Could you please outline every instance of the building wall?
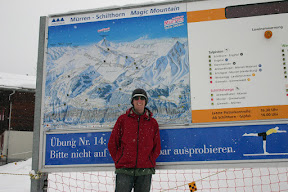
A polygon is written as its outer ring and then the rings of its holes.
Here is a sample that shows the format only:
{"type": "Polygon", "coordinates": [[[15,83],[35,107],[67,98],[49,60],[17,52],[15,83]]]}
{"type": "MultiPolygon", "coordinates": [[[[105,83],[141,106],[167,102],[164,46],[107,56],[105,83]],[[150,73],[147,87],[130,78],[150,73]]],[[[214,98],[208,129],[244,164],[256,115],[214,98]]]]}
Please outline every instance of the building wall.
{"type": "Polygon", "coordinates": [[[12,106],[11,114],[10,129],[10,130],[29,131],[33,131],[34,119],[35,97],[35,91],[27,91],[19,89],[20,90],[2,89],[0,91],[0,134],[4,132],[5,130],[9,130],[9,124],[10,106],[12,106]],[[12,103],[12,105],[9,104],[12,103]],[[9,99],[10,96],[10,101],[9,99]]]}
{"type": "Polygon", "coordinates": [[[3,133],[1,138],[4,140],[1,141],[3,144],[2,149],[0,149],[0,154],[1,152],[2,157],[0,162],[4,163],[17,161],[21,160],[25,160],[32,157],[33,137],[33,132],[25,131],[6,131],[3,133]]]}
{"type": "Polygon", "coordinates": [[[9,124],[9,108],[10,110],[9,103],[9,94],[13,92],[12,91],[4,90],[0,90],[0,116],[1,114],[0,123],[0,134],[4,132],[6,130],[8,130],[9,124]]]}
{"type": "Polygon", "coordinates": [[[9,162],[24,160],[32,157],[33,130],[34,120],[35,96],[35,90],[9,89],[0,89],[0,156],[0,165],[9,162]],[[10,108],[11,110],[11,118],[10,115],[10,108]]]}
{"type": "Polygon", "coordinates": [[[35,93],[29,92],[17,92],[13,95],[12,100],[12,105],[11,124],[11,129],[13,130],[26,131],[33,131],[34,118],[35,98],[35,93]]]}

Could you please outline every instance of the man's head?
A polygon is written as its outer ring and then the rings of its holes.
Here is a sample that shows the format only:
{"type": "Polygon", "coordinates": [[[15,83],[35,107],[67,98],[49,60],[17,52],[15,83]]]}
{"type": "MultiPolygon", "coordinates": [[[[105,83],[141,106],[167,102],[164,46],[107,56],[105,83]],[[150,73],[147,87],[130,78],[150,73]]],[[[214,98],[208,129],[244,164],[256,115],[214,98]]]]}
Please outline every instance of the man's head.
{"type": "Polygon", "coordinates": [[[133,101],[136,100],[143,100],[141,101],[145,100],[145,106],[147,105],[148,101],[148,97],[146,91],[142,89],[138,88],[136,89],[132,92],[131,101],[131,103],[134,107],[133,101]]]}

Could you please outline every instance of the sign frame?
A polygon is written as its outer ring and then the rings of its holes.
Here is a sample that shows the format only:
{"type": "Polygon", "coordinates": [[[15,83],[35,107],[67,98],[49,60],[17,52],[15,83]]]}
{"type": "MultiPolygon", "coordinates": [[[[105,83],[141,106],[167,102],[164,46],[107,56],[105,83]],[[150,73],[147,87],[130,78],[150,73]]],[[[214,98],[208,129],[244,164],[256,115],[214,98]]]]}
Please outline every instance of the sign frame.
{"type": "MultiPolygon", "coordinates": [[[[74,12],[68,13],[51,15],[47,17],[41,17],[40,22],[39,45],[37,71],[37,78],[36,99],[35,110],[34,133],[33,156],[33,160],[32,169],[41,171],[42,172],[60,172],[83,171],[110,171],[114,170],[114,163],[106,164],[60,165],[46,165],[45,160],[45,154],[47,146],[47,135],[52,134],[76,134],[81,133],[108,132],[112,130],[112,127],[102,128],[77,130],[73,129],[53,130],[45,131],[42,124],[43,120],[43,99],[45,82],[44,81],[46,77],[44,68],[47,57],[48,29],[48,21],[50,17],[58,17],[75,15],[79,14],[118,10],[123,9],[123,7],[118,8],[112,8],[74,12]]],[[[270,159],[236,160],[206,161],[192,161],[170,162],[157,162],[157,169],[182,169],[217,168],[256,167],[283,167],[288,165],[288,158],[286,159],[270,159]]],[[[269,125],[281,125],[288,126],[288,119],[271,119],[269,120],[234,121],[228,122],[193,123],[186,125],[160,125],[160,130],[191,129],[199,130],[203,128],[211,127],[216,128],[223,128],[229,126],[234,127],[238,126],[269,125]]],[[[190,3],[195,1],[176,1],[174,2],[167,2],[155,4],[137,5],[124,7],[125,9],[134,8],[141,8],[149,6],[156,6],[180,3],[190,3]]],[[[260,2],[266,2],[265,0],[260,2]]]]}

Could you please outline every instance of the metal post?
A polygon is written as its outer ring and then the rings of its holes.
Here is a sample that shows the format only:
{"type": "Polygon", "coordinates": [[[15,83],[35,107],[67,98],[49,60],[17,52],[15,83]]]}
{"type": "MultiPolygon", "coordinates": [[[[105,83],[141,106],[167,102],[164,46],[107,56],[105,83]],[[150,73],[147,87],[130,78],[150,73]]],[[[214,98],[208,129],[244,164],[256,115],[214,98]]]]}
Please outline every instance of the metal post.
{"type": "MultiPolygon", "coordinates": [[[[43,152],[40,148],[40,137],[42,133],[41,132],[41,107],[42,93],[43,71],[43,67],[45,56],[45,41],[46,21],[46,17],[44,17],[46,16],[40,17],[39,38],[38,51],[37,74],[36,87],[35,106],[34,121],[33,142],[32,164],[32,170],[34,170],[36,174],[38,173],[40,169],[39,164],[40,166],[40,151],[43,152]]],[[[48,174],[46,174],[42,173],[40,178],[34,179],[36,178],[31,178],[31,192],[41,192],[45,190],[44,185],[46,179],[46,187],[47,185],[47,180],[48,174]]]]}

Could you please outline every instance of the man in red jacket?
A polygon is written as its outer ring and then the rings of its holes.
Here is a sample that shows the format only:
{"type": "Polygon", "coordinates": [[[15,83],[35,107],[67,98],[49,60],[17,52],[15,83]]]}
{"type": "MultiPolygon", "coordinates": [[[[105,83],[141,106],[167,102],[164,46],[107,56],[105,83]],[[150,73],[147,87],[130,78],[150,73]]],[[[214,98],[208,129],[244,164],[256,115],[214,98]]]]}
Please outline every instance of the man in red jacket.
{"type": "Polygon", "coordinates": [[[160,153],[161,146],[160,141],[159,127],[157,121],[151,116],[153,115],[146,106],[148,101],[147,93],[142,89],[135,89],[132,94],[131,101],[132,107],[126,111],[127,112],[119,117],[112,131],[108,144],[109,151],[114,161],[116,170],[116,187],[115,192],[130,192],[134,187],[134,192],[148,192],[150,191],[152,175],[155,173],[155,168],[156,160],[160,153]]]}

